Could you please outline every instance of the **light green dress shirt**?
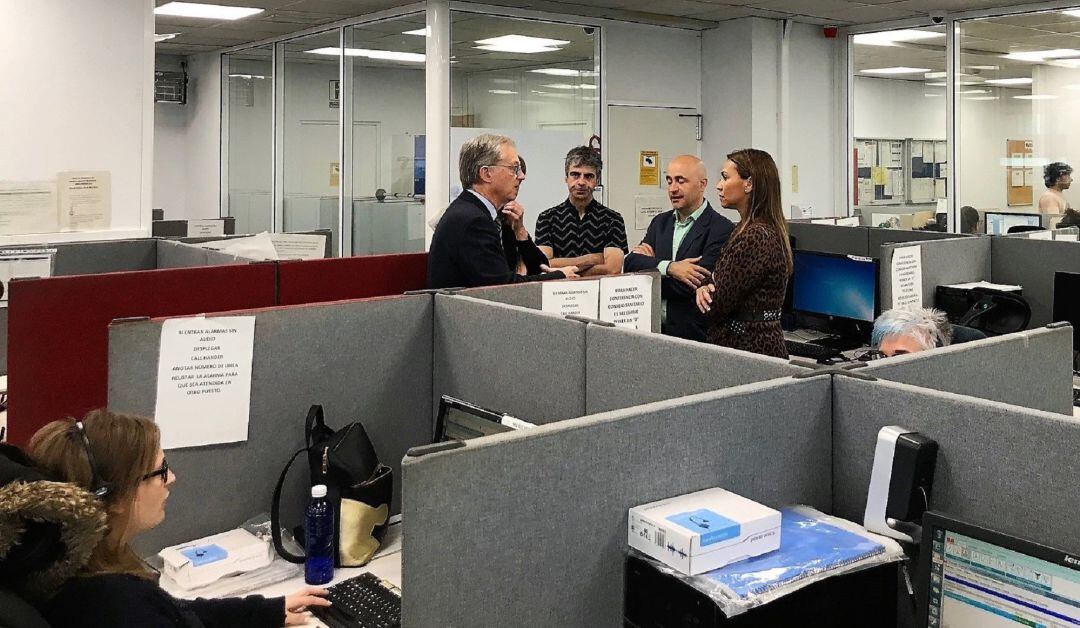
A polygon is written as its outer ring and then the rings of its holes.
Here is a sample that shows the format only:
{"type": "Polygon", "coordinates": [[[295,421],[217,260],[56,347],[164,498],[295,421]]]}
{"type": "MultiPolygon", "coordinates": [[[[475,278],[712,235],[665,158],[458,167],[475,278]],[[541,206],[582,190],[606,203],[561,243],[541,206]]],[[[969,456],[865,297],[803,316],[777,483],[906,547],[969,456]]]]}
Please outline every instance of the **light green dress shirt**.
{"type": "MultiPolygon", "coordinates": [[[[680,221],[676,212],[673,231],[672,252],[673,257],[677,254],[680,244],[691,229],[693,225],[703,212],[708,203],[707,200],[703,200],[702,205],[683,221],[680,221]]],[[[669,265],[673,260],[665,260],[658,263],[657,269],[662,276],[668,276],[667,270],[669,265]]],[[[663,299],[661,303],[661,319],[662,323],[666,323],[667,313],[667,300],[663,299]]]]}

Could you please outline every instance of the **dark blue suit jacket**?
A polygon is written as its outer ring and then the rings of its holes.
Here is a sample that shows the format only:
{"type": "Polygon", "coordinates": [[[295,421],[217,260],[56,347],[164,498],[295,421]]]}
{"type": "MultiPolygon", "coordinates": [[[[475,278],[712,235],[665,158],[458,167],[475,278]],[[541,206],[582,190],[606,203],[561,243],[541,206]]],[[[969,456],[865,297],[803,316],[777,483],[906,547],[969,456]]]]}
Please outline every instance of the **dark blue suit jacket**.
{"type": "MultiPolygon", "coordinates": [[[[676,261],[697,257],[703,258],[696,263],[712,272],[721,250],[734,228],[734,223],[720,215],[707,203],[704,210],[683,239],[677,252],[671,251],[676,211],[672,210],[655,216],[650,223],[643,241],[651,246],[656,255],[652,257],[631,253],[624,259],[624,272],[632,272],[657,268],[658,264],[665,260],[676,261]]],[[[694,340],[704,341],[708,320],[698,310],[695,303],[695,292],[685,284],[671,277],[663,277],[661,297],[667,301],[667,316],[662,333],[694,340]]]]}

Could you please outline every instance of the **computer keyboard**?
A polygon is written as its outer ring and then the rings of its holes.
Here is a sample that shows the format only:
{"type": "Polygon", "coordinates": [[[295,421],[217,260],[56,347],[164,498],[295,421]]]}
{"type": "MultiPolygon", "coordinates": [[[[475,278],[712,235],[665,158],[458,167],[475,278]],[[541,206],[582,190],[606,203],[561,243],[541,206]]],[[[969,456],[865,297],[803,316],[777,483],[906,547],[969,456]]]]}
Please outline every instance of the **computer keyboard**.
{"type": "Polygon", "coordinates": [[[823,360],[838,357],[841,353],[840,349],[810,342],[804,342],[789,338],[784,341],[789,355],[803,357],[818,360],[823,360]]]}
{"type": "Polygon", "coordinates": [[[398,628],[401,624],[401,601],[399,589],[390,583],[382,580],[370,573],[364,573],[329,587],[328,599],[333,603],[328,607],[310,607],[313,614],[332,628],[398,628]]]}

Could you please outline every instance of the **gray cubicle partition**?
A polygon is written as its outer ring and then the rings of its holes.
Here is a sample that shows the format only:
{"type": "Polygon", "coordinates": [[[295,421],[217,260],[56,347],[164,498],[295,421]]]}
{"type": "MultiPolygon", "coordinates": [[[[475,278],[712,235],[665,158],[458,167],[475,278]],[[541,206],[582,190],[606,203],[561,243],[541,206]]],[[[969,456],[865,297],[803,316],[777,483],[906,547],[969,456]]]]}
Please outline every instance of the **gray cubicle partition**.
{"type": "Polygon", "coordinates": [[[823,224],[803,223],[792,222],[788,224],[790,235],[794,237],[796,250],[814,252],[834,253],[847,255],[864,256],[869,256],[873,254],[869,246],[869,238],[868,227],[854,227],[823,224]]]}
{"type": "Polygon", "coordinates": [[[432,412],[436,411],[442,394],[458,397],[497,411],[507,413],[533,423],[542,424],[585,415],[585,323],[525,308],[467,297],[435,294],[433,402],[432,412]]]}
{"type": "Polygon", "coordinates": [[[801,502],[827,511],[831,504],[831,384],[828,375],[799,380],[784,379],[644,405],[467,442],[461,448],[405,459],[403,517],[406,526],[402,556],[402,626],[622,627],[623,579],[629,507],[717,485],[774,507],[801,502]]]}
{"type": "Polygon", "coordinates": [[[1068,415],[1072,414],[1072,327],[1065,325],[1052,328],[1041,328],[871,362],[858,372],[892,381],[1007,403],[1023,407],[1068,415]]]}
{"type": "MultiPolygon", "coordinates": [[[[332,229],[314,229],[305,231],[289,231],[288,233],[304,234],[311,235],[321,235],[325,236],[324,258],[329,258],[333,257],[334,245],[332,229]]],[[[222,236],[187,237],[178,239],[177,241],[188,244],[197,244],[214,241],[238,238],[249,237],[256,234],[247,233],[249,234],[238,234],[222,236]]]]}
{"type": "Polygon", "coordinates": [[[808,372],[806,368],[792,365],[784,360],[667,336],[593,324],[588,324],[586,331],[586,412],[591,414],[716,390],[808,372]]]}
{"type": "Polygon", "coordinates": [[[1031,306],[1032,315],[1029,327],[1038,327],[1051,322],[1053,312],[1054,282],[1055,271],[1080,273],[1080,243],[1067,241],[1053,241],[1006,237],[992,238],[992,281],[996,283],[1022,285],[1024,297],[1031,306]]]}
{"type": "Polygon", "coordinates": [[[892,284],[891,263],[895,249],[916,246],[921,248],[923,307],[933,307],[936,286],[979,281],[991,279],[991,244],[994,238],[976,237],[957,237],[946,239],[883,245],[880,250],[879,289],[881,310],[892,308],[892,284]]]}
{"type": "Polygon", "coordinates": [[[895,229],[891,229],[875,227],[868,227],[869,237],[869,249],[871,257],[879,257],[881,247],[890,243],[916,242],[967,237],[976,237],[967,234],[927,231],[895,229]]]}
{"type": "Polygon", "coordinates": [[[156,240],[151,238],[55,243],[1,247],[0,251],[48,248],[56,249],[53,266],[52,276],[60,276],[125,271],[149,270],[156,268],[156,240]]]}
{"type": "Polygon", "coordinates": [[[165,240],[159,240],[157,247],[157,269],[234,264],[250,264],[253,260],[180,242],[165,240]]]}
{"type": "MultiPolygon", "coordinates": [[[[543,309],[543,282],[527,282],[514,284],[473,288],[462,290],[456,293],[465,296],[538,310],[543,309]]],[[[645,274],[653,276],[651,313],[652,317],[651,328],[653,332],[660,333],[661,303],[661,276],[653,271],[633,274],[645,274]]],[[[604,278],[584,278],[577,281],[596,281],[604,278]]]]}
{"type": "MultiPolygon", "coordinates": [[[[394,513],[398,511],[400,496],[400,461],[409,447],[430,443],[432,424],[431,408],[433,304],[431,295],[414,295],[229,313],[256,317],[248,440],[238,443],[172,450],[166,454],[179,479],[173,490],[172,503],[182,505],[172,509],[164,523],[140,540],[140,548],[156,551],[161,547],[233,528],[258,512],[269,512],[272,489],[281,470],[293,452],[304,445],[303,422],[310,404],[323,404],[328,425],[337,429],[353,421],[362,420],[382,461],[395,469],[394,513]],[[208,490],[220,490],[212,506],[200,506],[208,490]]],[[[155,408],[158,353],[162,319],[114,323],[110,330],[109,409],[152,416],[155,408]]],[[[283,501],[283,515],[290,526],[301,523],[308,475],[303,459],[297,461],[283,501]]]]}
{"type": "Polygon", "coordinates": [[[847,377],[833,377],[833,473],[834,515],[861,522],[864,513],[877,433],[883,426],[896,425],[917,431],[939,443],[931,506],[958,518],[1074,553],[1080,553],[1080,524],[1076,523],[1080,506],[1080,466],[1076,462],[1076,452],[1080,450],[1080,422],[1069,417],[884,381],[869,382],[847,377]]]}

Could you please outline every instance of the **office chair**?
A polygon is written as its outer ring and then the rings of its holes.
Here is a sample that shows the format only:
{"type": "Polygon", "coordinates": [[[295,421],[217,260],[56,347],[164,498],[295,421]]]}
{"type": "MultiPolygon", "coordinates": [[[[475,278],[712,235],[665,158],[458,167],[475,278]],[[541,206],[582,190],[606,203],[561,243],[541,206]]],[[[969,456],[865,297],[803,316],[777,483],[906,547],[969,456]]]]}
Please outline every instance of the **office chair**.
{"type": "Polygon", "coordinates": [[[976,300],[963,317],[957,322],[958,326],[967,327],[977,330],[989,336],[994,336],[1017,332],[1027,328],[1031,317],[1031,307],[1023,297],[1013,293],[983,288],[975,288],[970,291],[976,300]]]}
{"type": "Polygon", "coordinates": [[[984,339],[988,337],[985,333],[976,328],[959,325],[952,325],[952,344],[957,344],[984,339]]]}
{"type": "Polygon", "coordinates": [[[1015,225],[1008,228],[1007,234],[1022,233],[1034,231],[1038,231],[1045,230],[1042,226],[1026,225],[1015,225]]]}

